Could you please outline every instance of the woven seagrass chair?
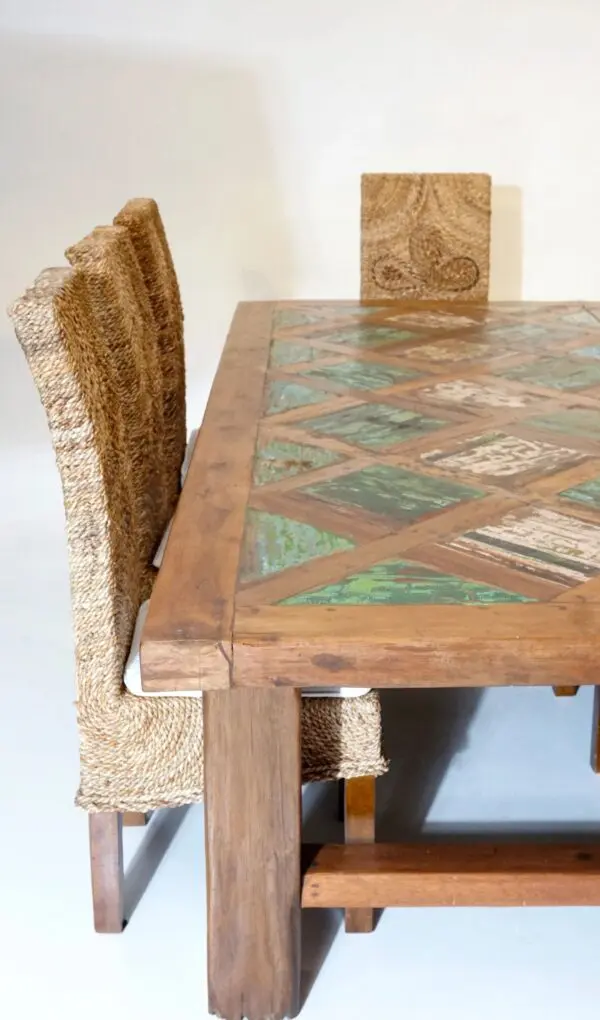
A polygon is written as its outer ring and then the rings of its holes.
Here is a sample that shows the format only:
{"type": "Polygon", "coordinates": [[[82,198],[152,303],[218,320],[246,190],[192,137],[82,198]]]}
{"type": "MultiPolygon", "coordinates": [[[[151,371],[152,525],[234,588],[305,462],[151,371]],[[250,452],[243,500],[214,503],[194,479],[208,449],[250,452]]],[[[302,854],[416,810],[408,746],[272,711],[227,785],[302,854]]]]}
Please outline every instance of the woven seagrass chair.
{"type": "MultiPolygon", "coordinates": [[[[185,385],[182,310],[176,276],[157,204],[150,199],[129,201],[110,226],[99,228],[66,252],[70,266],[45,270],[9,311],[46,412],[63,487],[68,541],[76,652],[77,708],[81,753],[81,777],[76,803],[89,812],[95,923],[97,931],[120,931],[123,924],[122,822],[137,823],[149,811],[203,800],[203,716],[200,696],[135,696],[124,687],[124,671],[140,606],[149,598],[156,572],[152,560],[177,503],[185,444],[185,385]]],[[[312,698],[303,700],[303,780],[346,780],[346,839],[368,841],[374,838],[374,778],[387,770],[381,751],[380,706],[376,691],[357,698],[312,698]]],[[[348,930],[371,930],[372,910],[347,912],[348,930]]]]}

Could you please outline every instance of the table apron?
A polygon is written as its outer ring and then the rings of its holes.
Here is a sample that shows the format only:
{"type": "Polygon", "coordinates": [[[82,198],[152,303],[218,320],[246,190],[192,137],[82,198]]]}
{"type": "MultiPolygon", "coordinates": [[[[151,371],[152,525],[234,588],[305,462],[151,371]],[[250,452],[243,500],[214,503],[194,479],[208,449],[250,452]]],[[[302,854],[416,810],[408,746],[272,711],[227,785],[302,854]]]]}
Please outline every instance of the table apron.
{"type": "Polygon", "coordinates": [[[233,647],[232,686],[355,687],[491,687],[496,686],[593,685],[598,683],[597,649],[587,643],[578,645],[558,640],[532,641],[516,639],[512,641],[492,640],[475,644],[469,641],[405,645],[362,645],[352,642],[322,642],[316,647],[279,644],[274,646],[238,643],[233,647]]]}

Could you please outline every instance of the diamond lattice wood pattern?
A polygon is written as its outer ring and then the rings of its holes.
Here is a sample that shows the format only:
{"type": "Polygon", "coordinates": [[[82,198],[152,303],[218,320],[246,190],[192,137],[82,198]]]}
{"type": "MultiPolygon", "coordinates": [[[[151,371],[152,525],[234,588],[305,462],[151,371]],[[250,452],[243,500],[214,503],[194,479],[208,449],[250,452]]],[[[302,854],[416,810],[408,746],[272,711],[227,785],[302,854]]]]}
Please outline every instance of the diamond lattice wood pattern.
{"type": "Polygon", "coordinates": [[[249,685],[374,686],[532,684],[596,684],[600,627],[600,304],[408,302],[359,304],[323,301],[240,305],[228,339],[155,588],[142,641],[142,665],[149,690],[189,690],[249,685]]]}
{"type": "Polygon", "coordinates": [[[578,304],[507,304],[429,309],[328,303],[278,306],[273,315],[273,338],[241,559],[237,605],[457,605],[551,601],[569,590],[586,597],[585,585],[600,572],[600,308],[578,304]]]}

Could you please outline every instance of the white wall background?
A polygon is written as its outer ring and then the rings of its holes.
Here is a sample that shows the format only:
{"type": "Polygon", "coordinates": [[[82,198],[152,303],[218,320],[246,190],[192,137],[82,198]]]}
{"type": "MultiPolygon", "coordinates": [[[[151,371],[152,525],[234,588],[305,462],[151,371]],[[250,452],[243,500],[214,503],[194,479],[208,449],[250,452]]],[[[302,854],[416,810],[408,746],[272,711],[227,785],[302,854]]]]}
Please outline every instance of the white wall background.
{"type": "MultiPolygon", "coordinates": [[[[43,265],[59,261],[64,246],[103,221],[131,194],[153,194],[163,209],[184,293],[191,386],[200,404],[234,304],[241,297],[352,296],[358,292],[359,174],[366,170],[489,170],[496,185],[493,297],[599,298],[600,132],[597,128],[599,17],[597,0],[375,0],[250,0],[1,0],[0,11],[0,302],[5,305],[43,265]]],[[[2,329],[2,357],[21,379],[24,373],[12,341],[2,329]]],[[[2,421],[10,421],[15,398],[3,399],[2,421]]]]}
{"type": "MultiPolygon", "coordinates": [[[[598,0],[226,0],[0,0],[0,305],[7,305],[45,265],[61,263],[63,249],[137,193],[155,195],[162,208],[182,287],[186,314],[191,419],[198,420],[233,307],[242,297],[350,297],[358,293],[359,173],[368,170],[485,170],[494,178],[493,297],[600,298],[600,131],[598,127],[600,8],[598,0]]],[[[170,855],[124,939],[98,942],[89,931],[85,820],[70,807],[77,769],[69,612],[61,498],[43,415],[8,319],[0,317],[0,616],[2,657],[0,732],[0,791],[3,829],[0,901],[1,1011],[13,986],[18,1017],[102,1017],[189,1020],[203,1016],[201,902],[197,881],[199,811],[170,855]]],[[[379,932],[367,941],[338,940],[302,1018],[361,1020],[374,1010],[398,1016],[398,961],[404,961],[402,1001],[413,1020],[428,1020],[438,1013],[467,1020],[594,1018],[600,989],[597,959],[600,911],[517,912],[387,912],[379,932]]],[[[395,706],[404,725],[394,781],[404,816],[436,826],[453,821],[587,825],[597,832],[600,816],[599,782],[587,765],[592,692],[561,703],[544,690],[489,692],[480,702],[451,692],[417,692],[395,706]]],[[[399,822],[393,802],[382,821],[399,822]]]]}

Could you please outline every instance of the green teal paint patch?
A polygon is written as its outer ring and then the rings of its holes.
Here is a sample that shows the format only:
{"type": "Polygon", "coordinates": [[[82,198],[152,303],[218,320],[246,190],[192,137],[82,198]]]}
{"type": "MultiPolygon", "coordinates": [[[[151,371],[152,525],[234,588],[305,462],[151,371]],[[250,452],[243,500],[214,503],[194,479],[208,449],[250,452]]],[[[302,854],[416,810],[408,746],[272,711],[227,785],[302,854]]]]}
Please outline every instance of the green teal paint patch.
{"type": "Polygon", "coordinates": [[[448,422],[435,418],[430,418],[408,410],[384,404],[364,404],[334,412],[302,422],[299,426],[310,431],[333,436],[349,444],[370,449],[380,449],[418,438],[444,426],[448,422]]]}
{"type": "Polygon", "coordinates": [[[593,509],[600,510],[600,478],[596,478],[562,491],[559,496],[575,502],[592,507],[593,509]]]}
{"type": "Polygon", "coordinates": [[[257,449],[255,460],[253,481],[255,485],[261,485],[297,475],[303,472],[314,470],[339,462],[344,459],[341,455],[328,450],[306,444],[302,444],[291,442],[281,442],[275,440],[257,449]]]}
{"type": "Polygon", "coordinates": [[[524,424],[537,428],[567,435],[581,436],[600,440],[600,415],[596,410],[578,409],[559,411],[547,415],[534,416],[525,420],[524,424]]]}
{"type": "Polygon", "coordinates": [[[381,311],[379,307],[349,303],[338,305],[311,305],[301,308],[281,308],[276,310],[273,316],[273,325],[275,329],[295,328],[315,325],[324,321],[331,321],[333,325],[337,319],[350,318],[361,318],[381,311]]]}
{"type": "Polygon", "coordinates": [[[548,335],[548,328],[541,325],[530,323],[523,323],[513,325],[503,324],[490,327],[485,327],[484,331],[487,336],[507,341],[523,341],[542,340],[548,335]]]}
{"type": "Polygon", "coordinates": [[[546,387],[555,388],[561,390],[575,390],[588,388],[600,383],[600,364],[587,363],[564,357],[555,359],[549,358],[536,360],[534,363],[516,366],[500,373],[504,377],[520,381],[526,381],[546,387]]]}
{"type": "Polygon", "coordinates": [[[314,559],[354,548],[354,543],[338,535],[283,516],[251,509],[246,514],[246,526],[240,566],[240,578],[242,582],[254,581],[314,559]]]}
{"type": "Polygon", "coordinates": [[[273,318],[273,325],[275,329],[290,328],[313,325],[323,320],[323,313],[317,309],[308,309],[304,310],[291,308],[283,308],[275,311],[273,318]]]}
{"type": "Polygon", "coordinates": [[[584,308],[583,308],[575,312],[565,314],[560,317],[563,321],[587,328],[600,329],[600,320],[594,316],[591,312],[584,308]]]}
{"type": "Polygon", "coordinates": [[[330,313],[332,318],[362,318],[385,311],[381,306],[364,305],[353,303],[344,303],[330,306],[330,313]]]}
{"type": "Polygon", "coordinates": [[[270,360],[270,364],[278,366],[306,362],[311,361],[319,357],[323,357],[323,351],[306,344],[283,341],[276,341],[272,344],[270,360]]]}
{"type": "Polygon", "coordinates": [[[428,514],[435,513],[468,500],[481,498],[485,495],[483,491],[445,479],[421,475],[402,468],[384,465],[373,466],[306,487],[302,491],[327,503],[351,506],[404,523],[410,522],[428,514]]]}
{"type": "Polygon", "coordinates": [[[402,560],[380,563],[363,572],[347,576],[341,581],[289,597],[280,603],[288,605],[419,605],[469,604],[484,605],[503,603],[518,603],[536,601],[522,595],[499,588],[438,572],[422,565],[402,560]]]}
{"type": "Polygon", "coordinates": [[[571,352],[573,354],[579,357],[590,358],[600,360],[600,345],[593,345],[577,349],[571,352]]]}
{"type": "Polygon", "coordinates": [[[394,343],[400,343],[415,339],[417,334],[412,331],[383,326],[375,326],[366,324],[353,327],[342,327],[334,328],[332,323],[332,329],[320,337],[331,343],[347,344],[357,348],[366,348],[394,343]]]}
{"type": "Polygon", "coordinates": [[[400,382],[420,377],[421,373],[410,369],[363,361],[344,361],[337,364],[324,365],[301,373],[309,378],[316,377],[323,378],[347,388],[367,390],[390,387],[400,382]]]}
{"type": "Polygon", "coordinates": [[[272,415],[307,405],[323,402],[329,395],[297,383],[280,380],[276,380],[269,383],[266,396],[266,414],[272,415]]]}

